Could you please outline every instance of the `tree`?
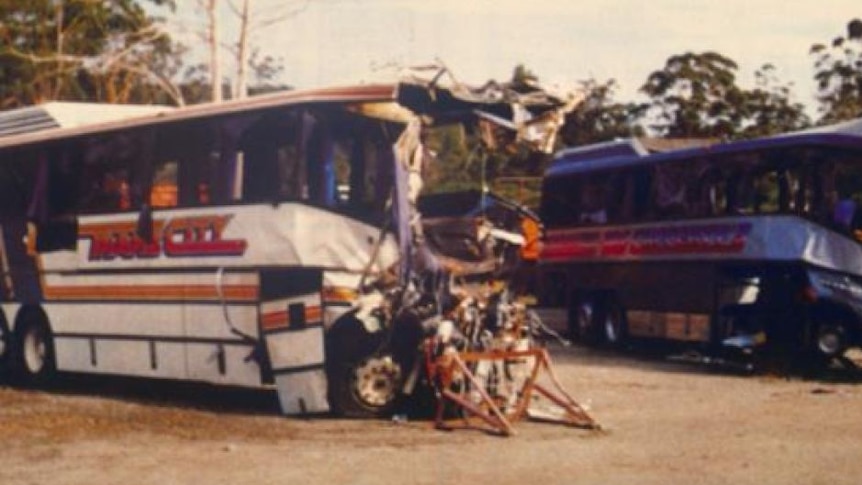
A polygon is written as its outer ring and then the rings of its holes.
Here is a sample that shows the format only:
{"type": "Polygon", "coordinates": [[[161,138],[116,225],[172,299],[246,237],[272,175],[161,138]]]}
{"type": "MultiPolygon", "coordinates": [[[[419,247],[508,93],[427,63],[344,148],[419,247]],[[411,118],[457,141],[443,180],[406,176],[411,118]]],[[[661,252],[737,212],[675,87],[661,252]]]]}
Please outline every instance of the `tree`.
{"type": "Polygon", "coordinates": [[[257,4],[250,0],[197,0],[197,9],[205,14],[207,20],[203,31],[198,33],[205,42],[209,53],[208,68],[212,100],[218,102],[223,98],[225,93],[234,98],[242,98],[253,92],[264,92],[287,88],[271,82],[283,70],[279,60],[262,52],[258,39],[271,27],[286,19],[299,14],[307,8],[311,0],[265,0],[257,4]],[[224,75],[222,51],[227,51],[233,60],[233,75],[224,75]],[[249,88],[250,78],[261,84],[249,88]],[[222,19],[222,9],[231,15],[226,19],[222,19]]]}
{"type": "Polygon", "coordinates": [[[733,60],[714,52],[696,54],[691,52],[670,57],[663,68],[650,74],[641,91],[651,98],[646,116],[655,123],[651,125],[658,135],[672,137],[728,137],[733,135],[742,124],[744,117],[742,106],[745,98],[743,91],[736,84],[737,65],[733,60]]]}
{"type": "MultiPolygon", "coordinates": [[[[32,0],[23,5],[19,2],[0,1],[0,106],[7,108],[38,103],[49,100],[80,100],[114,102],[148,102],[159,96],[182,105],[182,96],[171,80],[179,68],[176,47],[157,19],[148,14],[139,1],[131,0],[94,1],[90,0],[32,0]]],[[[173,9],[173,0],[145,0],[153,6],[173,9]]]]}
{"type": "Polygon", "coordinates": [[[817,98],[821,115],[819,123],[826,124],[862,116],[862,20],[854,19],[848,23],[846,35],[837,37],[832,42],[830,47],[820,44],[813,44],[809,52],[814,58],[814,78],[817,83],[817,98]]]}
{"type": "Polygon", "coordinates": [[[638,105],[633,103],[617,103],[612,100],[617,87],[616,81],[612,79],[600,83],[594,79],[580,81],[580,86],[585,96],[584,100],[568,114],[560,135],[564,144],[570,146],[577,146],[606,141],[622,137],[643,136],[643,129],[637,123],[643,109],[638,105]]]}
{"type": "Polygon", "coordinates": [[[781,83],[776,74],[776,68],[771,64],[764,64],[755,74],[756,86],[753,90],[745,91],[745,102],[744,106],[745,120],[744,125],[738,133],[734,134],[733,138],[753,138],[767,136],[801,129],[810,126],[810,121],[802,104],[792,101],[792,85],[781,83]]]}

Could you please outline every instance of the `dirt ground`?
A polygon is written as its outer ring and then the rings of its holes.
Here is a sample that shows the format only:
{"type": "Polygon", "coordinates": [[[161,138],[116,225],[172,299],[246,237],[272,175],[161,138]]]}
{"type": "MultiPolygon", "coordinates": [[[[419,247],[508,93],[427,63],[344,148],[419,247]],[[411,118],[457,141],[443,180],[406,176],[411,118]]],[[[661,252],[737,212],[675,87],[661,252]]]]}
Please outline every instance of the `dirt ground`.
{"type": "Polygon", "coordinates": [[[862,476],[862,374],[857,370],[835,370],[808,377],[769,374],[747,375],[726,368],[682,363],[654,357],[609,354],[586,349],[551,347],[560,380],[606,429],[600,432],[536,423],[518,423],[516,437],[503,438],[472,430],[437,431],[426,421],[353,421],[328,418],[303,419],[279,417],[274,394],[178,383],[68,376],[48,391],[19,390],[0,384],[0,484],[86,484],[90,485],[147,484],[419,484],[473,483],[517,484],[655,484],[682,483],[713,484],[859,484],[862,476]]]}

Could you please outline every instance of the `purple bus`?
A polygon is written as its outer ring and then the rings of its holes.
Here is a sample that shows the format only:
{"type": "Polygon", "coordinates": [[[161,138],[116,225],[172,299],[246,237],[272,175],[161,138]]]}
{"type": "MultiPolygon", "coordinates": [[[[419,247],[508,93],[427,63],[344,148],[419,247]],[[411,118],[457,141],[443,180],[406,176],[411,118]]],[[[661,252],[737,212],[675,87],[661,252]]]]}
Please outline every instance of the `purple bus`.
{"type": "Polygon", "coordinates": [[[847,349],[862,344],[862,212],[856,209],[862,201],[862,120],[771,137],[652,154],[635,138],[564,150],[558,154],[544,176],[540,213],[545,229],[539,267],[540,307],[557,309],[574,337],[587,344],[622,346],[633,341],[675,343],[708,350],[770,348],[827,361],[842,357],[847,349]]]}

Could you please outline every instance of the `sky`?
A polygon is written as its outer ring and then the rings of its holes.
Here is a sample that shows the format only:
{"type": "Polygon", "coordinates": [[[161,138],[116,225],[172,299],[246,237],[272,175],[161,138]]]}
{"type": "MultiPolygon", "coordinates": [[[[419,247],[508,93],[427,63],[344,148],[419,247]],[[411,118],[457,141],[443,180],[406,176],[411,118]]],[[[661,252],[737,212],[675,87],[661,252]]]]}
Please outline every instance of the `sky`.
{"type": "MultiPolygon", "coordinates": [[[[255,30],[252,43],[282,61],[285,67],[281,81],[298,88],[391,79],[394,67],[425,64],[439,59],[461,81],[479,85],[490,79],[508,80],[515,66],[522,63],[545,83],[568,85],[587,79],[615,79],[619,86],[616,101],[630,101],[651,72],[662,68],[669,57],[687,52],[715,51],[739,63],[738,82],[743,87],[753,87],[754,72],[766,62],[775,65],[780,81],[792,84],[796,99],[813,109],[813,62],[808,53],[813,43],[827,43],[844,32],[849,20],[862,17],[862,0],[654,0],[647,2],[620,0],[311,0],[305,10],[270,27],[255,30]]],[[[262,18],[273,0],[252,0],[262,18]]],[[[230,15],[224,14],[225,35],[230,36],[230,15]]],[[[186,10],[186,25],[194,25],[193,16],[186,10]]],[[[186,9],[195,2],[183,0],[186,9]]]]}

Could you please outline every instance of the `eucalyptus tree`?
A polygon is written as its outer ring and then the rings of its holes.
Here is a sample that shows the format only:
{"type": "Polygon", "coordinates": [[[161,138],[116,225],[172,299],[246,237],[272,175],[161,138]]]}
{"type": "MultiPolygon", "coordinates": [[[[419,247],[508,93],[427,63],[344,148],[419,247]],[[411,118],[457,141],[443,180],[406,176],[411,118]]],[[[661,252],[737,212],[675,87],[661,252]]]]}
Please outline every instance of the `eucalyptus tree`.
{"type": "Polygon", "coordinates": [[[676,137],[729,137],[735,134],[743,122],[745,116],[743,108],[745,94],[736,81],[737,63],[731,59],[715,52],[693,53],[670,56],[663,68],[650,74],[640,90],[650,98],[645,114],[647,123],[659,136],[676,137]]]}
{"type": "Polygon", "coordinates": [[[49,100],[81,100],[111,102],[147,102],[159,99],[182,105],[182,96],[172,80],[180,66],[177,48],[160,22],[151,12],[174,9],[173,0],[30,0],[26,2],[0,0],[0,106],[5,108],[33,104],[49,100]]]}
{"type": "Polygon", "coordinates": [[[562,142],[568,146],[574,146],[600,142],[614,139],[643,135],[644,131],[639,123],[643,110],[642,106],[633,102],[627,103],[620,103],[613,100],[618,86],[616,80],[612,79],[601,82],[594,79],[589,79],[578,82],[585,99],[566,115],[565,124],[561,130],[560,135],[562,142]]]}
{"type": "Polygon", "coordinates": [[[814,77],[817,83],[817,98],[821,115],[820,123],[827,124],[862,116],[862,20],[854,19],[847,24],[846,33],[835,38],[829,47],[820,43],[812,45],[810,52],[814,59],[814,77]]]}

